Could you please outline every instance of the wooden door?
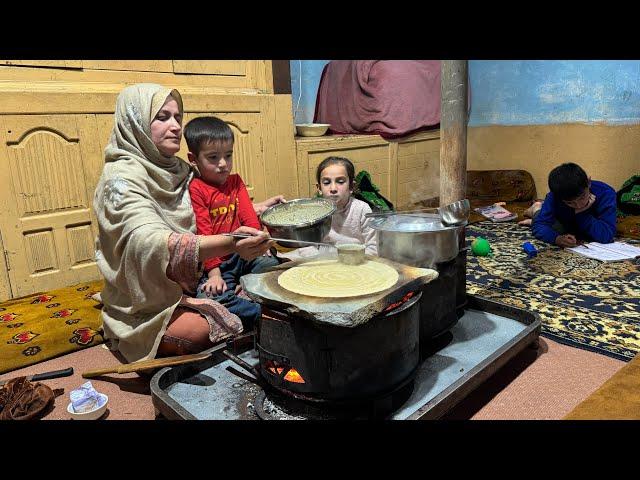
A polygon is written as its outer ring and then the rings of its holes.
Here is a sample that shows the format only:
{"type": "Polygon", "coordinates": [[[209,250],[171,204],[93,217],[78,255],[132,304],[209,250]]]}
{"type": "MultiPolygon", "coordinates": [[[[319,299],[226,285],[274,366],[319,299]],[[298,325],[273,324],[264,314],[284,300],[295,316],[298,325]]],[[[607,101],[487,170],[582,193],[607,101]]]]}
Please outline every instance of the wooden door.
{"type": "Polygon", "coordinates": [[[90,184],[100,172],[88,172],[87,168],[96,169],[102,155],[96,137],[95,115],[9,115],[0,117],[0,166],[4,175],[4,188],[0,190],[0,208],[2,215],[0,222],[12,294],[16,297],[100,278],[94,259],[95,227],[92,217],[92,200],[90,184]]]}

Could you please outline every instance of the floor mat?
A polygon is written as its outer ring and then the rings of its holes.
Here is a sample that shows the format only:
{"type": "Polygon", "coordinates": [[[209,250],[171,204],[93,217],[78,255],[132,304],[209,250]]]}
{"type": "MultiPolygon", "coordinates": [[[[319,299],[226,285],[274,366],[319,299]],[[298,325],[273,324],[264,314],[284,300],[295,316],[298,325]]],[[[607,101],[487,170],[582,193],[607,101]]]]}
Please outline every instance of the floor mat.
{"type": "MultiPolygon", "coordinates": [[[[603,263],[559,248],[534,239],[530,230],[513,223],[501,223],[482,222],[467,227],[467,244],[479,236],[486,238],[492,246],[493,257],[476,257],[469,254],[467,269],[467,292],[539,313],[542,321],[542,334],[562,343],[597,352],[626,361],[631,360],[640,350],[640,266],[632,261],[603,263]],[[533,243],[538,250],[538,256],[528,259],[521,245],[527,241],[533,243]]],[[[630,243],[638,244],[638,241],[626,239],[630,243]]]]}
{"type": "Polygon", "coordinates": [[[102,343],[100,311],[100,305],[90,297],[100,291],[103,286],[103,281],[95,281],[81,284],[53,291],[12,300],[0,304],[0,374],[84,348],[102,343]]]}
{"type": "Polygon", "coordinates": [[[640,356],[628,363],[587,398],[573,409],[564,419],[571,420],[640,420],[640,356]]]}

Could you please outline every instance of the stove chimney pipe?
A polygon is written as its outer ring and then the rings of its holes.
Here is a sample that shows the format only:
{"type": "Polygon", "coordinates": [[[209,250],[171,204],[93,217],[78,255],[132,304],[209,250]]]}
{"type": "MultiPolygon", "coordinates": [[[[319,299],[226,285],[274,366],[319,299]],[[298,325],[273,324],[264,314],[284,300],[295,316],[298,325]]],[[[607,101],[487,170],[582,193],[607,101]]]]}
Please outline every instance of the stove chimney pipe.
{"type": "Polygon", "coordinates": [[[441,206],[466,198],[467,144],[468,96],[468,60],[443,60],[441,64],[441,110],[440,133],[440,193],[439,197],[441,206]]]}

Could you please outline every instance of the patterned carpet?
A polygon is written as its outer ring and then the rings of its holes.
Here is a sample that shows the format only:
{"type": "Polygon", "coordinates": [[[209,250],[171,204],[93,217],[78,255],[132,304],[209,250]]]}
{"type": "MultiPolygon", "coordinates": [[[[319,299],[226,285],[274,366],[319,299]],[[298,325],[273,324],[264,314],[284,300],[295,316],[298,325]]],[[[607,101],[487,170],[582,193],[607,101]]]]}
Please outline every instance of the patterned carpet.
{"type": "MultiPolygon", "coordinates": [[[[467,227],[467,244],[479,236],[486,238],[492,246],[493,257],[476,257],[470,254],[468,258],[467,275],[467,293],[475,294],[538,313],[543,323],[542,334],[556,341],[603,354],[626,361],[631,360],[640,349],[640,266],[632,261],[605,263],[578,255],[534,239],[529,229],[513,223],[501,223],[482,222],[467,227]],[[532,242],[538,250],[538,256],[528,260],[522,248],[524,241],[532,242]]],[[[626,239],[628,243],[639,244],[637,240],[626,239]]]]}
{"type": "Polygon", "coordinates": [[[0,374],[19,368],[30,365],[77,350],[102,343],[100,311],[95,300],[90,297],[103,287],[102,281],[97,281],[13,300],[0,304],[0,374]]]}

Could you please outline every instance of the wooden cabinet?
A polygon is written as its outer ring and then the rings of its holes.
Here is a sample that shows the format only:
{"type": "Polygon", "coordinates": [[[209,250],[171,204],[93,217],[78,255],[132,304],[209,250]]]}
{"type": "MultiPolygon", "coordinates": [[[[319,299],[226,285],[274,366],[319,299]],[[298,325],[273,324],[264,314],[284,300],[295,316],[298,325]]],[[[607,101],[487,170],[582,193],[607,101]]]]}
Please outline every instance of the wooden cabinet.
{"type": "MultiPolygon", "coordinates": [[[[103,167],[105,147],[113,126],[113,114],[117,93],[128,84],[139,82],[156,82],[177,88],[183,96],[186,122],[199,115],[216,115],[228,122],[235,134],[234,170],[242,175],[253,199],[260,201],[278,193],[293,199],[299,192],[290,94],[275,94],[271,61],[181,61],[177,60],[111,61],[0,61],[0,167],[4,174],[3,187],[0,191],[0,248],[4,255],[0,255],[0,301],[100,278],[94,259],[94,249],[97,230],[92,204],[95,187],[103,167]]],[[[186,144],[183,140],[180,156],[186,160],[186,144]]]]}
{"type": "Polygon", "coordinates": [[[316,193],[316,169],[320,162],[329,156],[339,156],[349,158],[354,164],[356,171],[367,170],[371,175],[373,182],[379,187],[382,194],[386,197],[399,209],[436,197],[439,193],[439,129],[419,133],[397,141],[388,141],[377,135],[355,135],[296,138],[297,166],[301,196],[310,196],[316,193]]]}

